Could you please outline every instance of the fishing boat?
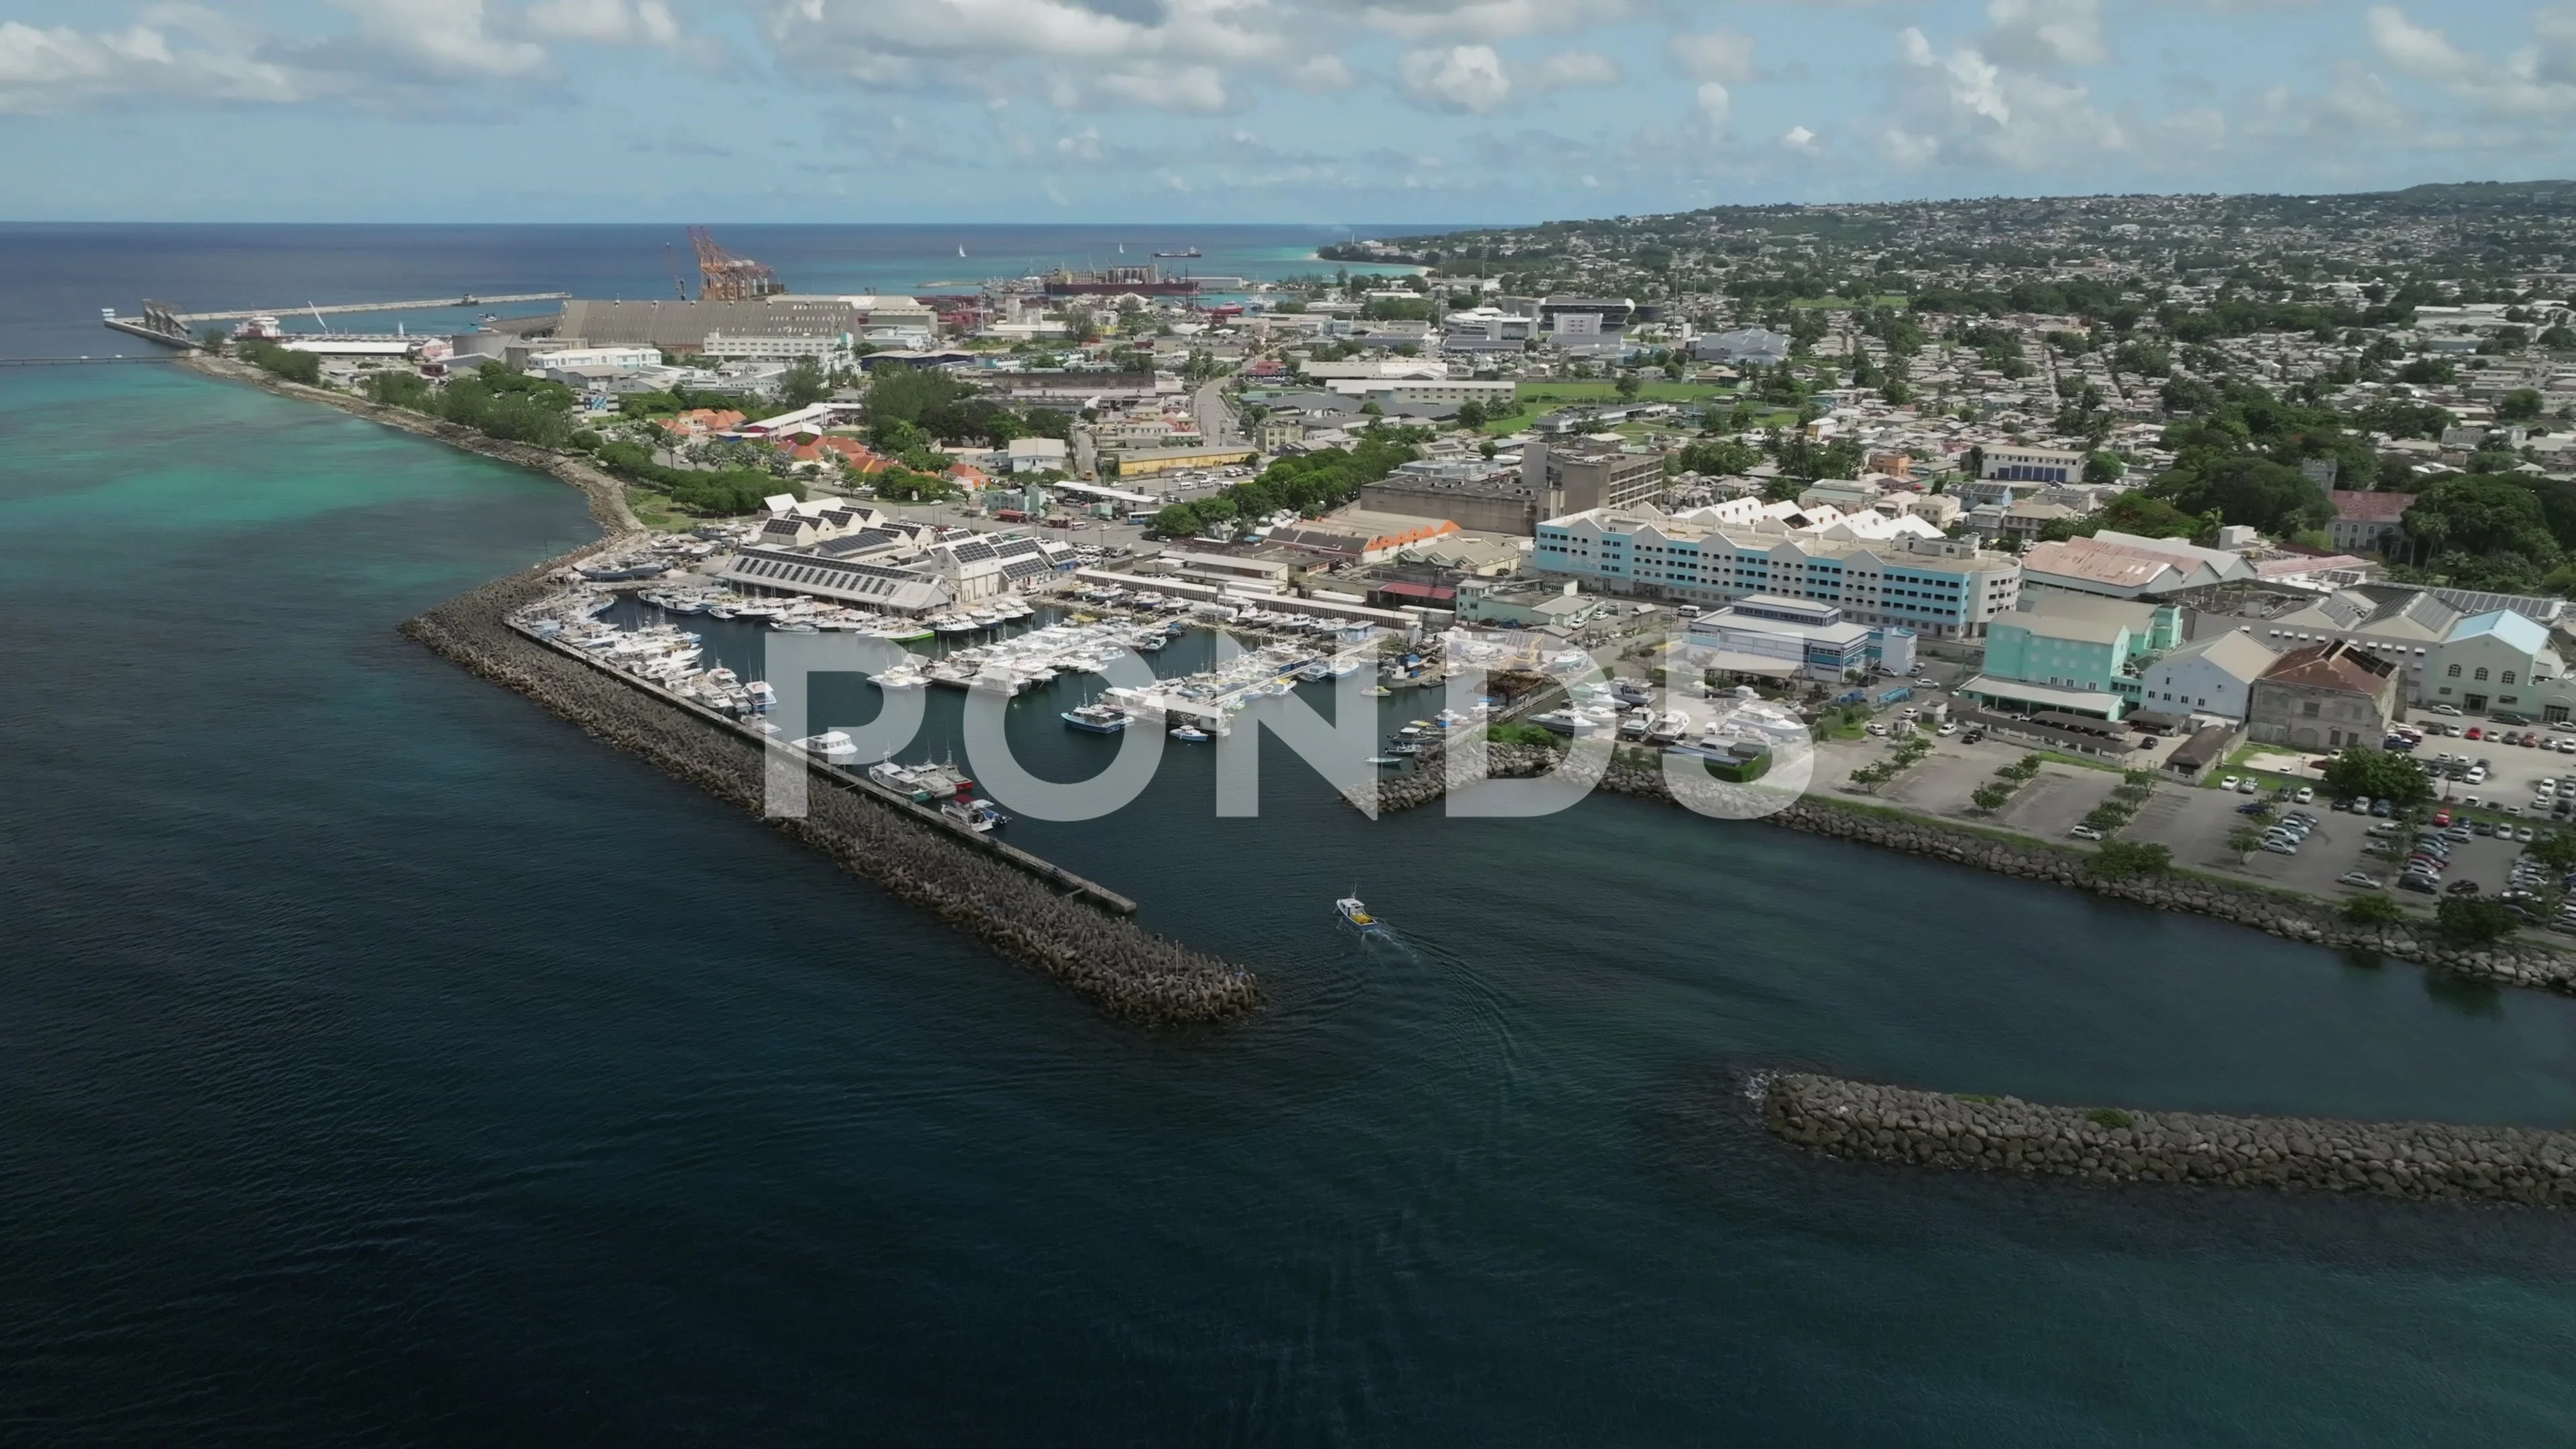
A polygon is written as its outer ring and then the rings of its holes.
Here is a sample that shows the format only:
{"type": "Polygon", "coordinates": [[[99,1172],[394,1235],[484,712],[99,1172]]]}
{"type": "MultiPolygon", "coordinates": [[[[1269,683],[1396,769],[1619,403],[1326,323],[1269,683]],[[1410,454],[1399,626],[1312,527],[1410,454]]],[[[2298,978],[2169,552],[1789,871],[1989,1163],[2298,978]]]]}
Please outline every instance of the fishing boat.
{"type": "Polygon", "coordinates": [[[1388,697],[1392,694],[1391,690],[1382,685],[1372,685],[1362,691],[1365,696],[1372,697],[1388,697]]]}
{"type": "Polygon", "coordinates": [[[777,696],[773,687],[765,681],[752,681],[742,687],[755,712],[767,712],[777,704],[777,696]]]}
{"type": "Polygon", "coordinates": [[[918,801],[927,799],[931,791],[909,769],[888,759],[871,766],[866,770],[869,777],[880,785],[918,801]]]}
{"type": "Polygon", "coordinates": [[[941,803],[940,812],[943,817],[967,829],[980,833],[988,833],[1008,820],[990,800],[953,797],[941,803]]]}
{"type": "Polygon", "coordinates": [[[895,692],[924,689],[929,679],[914,665],[907,663],[868,677],[871,683],[886,691],[895,692]]]}
{"type": "Polygon", "coordinates": [[[1123,732],[1131,721],[1127,711],[1115,706],[1093,703],[1062,712],[1061,717],[1071,728],[1105,735],[1123,732]]]}
{"type": "Polygon", "coordinates": [[[1343,920],[1364,935],[1382,934],[1386,928],[1366,908],[1364,902],[1355,896],[1338,899],[1335,904],[1337,912],[1343,920]]]}
{"type": "Polygon", "coordinates": [[[1212,738],[1207,732],[1189,724],[1183,724],[1172,729],[1168,732],[1171,738],[1187,743],[1204,742],[1212,738]]]}
{"type": "Polygon", "coordinates": [[[793,741],[795,746],[832,763],[845,763],[857,757],[856,745],[845,732],[835,730],[793,741]]]}
{"type": "Polygon", "coordinates": [[[1366,763],[1381,767],[1391,767],[1400,766],[1406,763],[1406,757],[1399,755],[1382,755],[1370,757],[1366,763]]]}

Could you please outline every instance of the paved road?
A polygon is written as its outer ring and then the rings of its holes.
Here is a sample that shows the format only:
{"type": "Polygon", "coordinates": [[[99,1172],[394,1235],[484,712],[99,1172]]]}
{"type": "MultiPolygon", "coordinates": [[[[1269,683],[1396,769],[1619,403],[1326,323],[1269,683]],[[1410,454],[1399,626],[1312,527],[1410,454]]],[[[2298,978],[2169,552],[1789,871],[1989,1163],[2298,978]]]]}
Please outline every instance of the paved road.
{"type": "Polygon", "coordinates": [[[1207,445],[1212,448],[1242,445],[1246,440],[1237,427],[1234,413],[1224,398],[1223,389],[1230,378],[1230,374],[1207,382],[1194,394],[1192,410],[1194,419],[1207,445]]]}

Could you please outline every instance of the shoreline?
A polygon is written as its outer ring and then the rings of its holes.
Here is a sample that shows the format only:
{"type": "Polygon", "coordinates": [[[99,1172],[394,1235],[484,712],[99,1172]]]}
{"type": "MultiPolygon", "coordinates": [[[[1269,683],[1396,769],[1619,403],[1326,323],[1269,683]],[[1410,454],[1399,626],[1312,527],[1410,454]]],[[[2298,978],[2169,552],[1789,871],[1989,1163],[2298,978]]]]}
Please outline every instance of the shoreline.
{"type": "Polygon", "coordinates": [[[1767,1131],[1783,1143],[1827,1157],[1919,1169],[2063,1177],[2099,1183],[2142,1183],[2379,1196],[2412,1200],[2557,1208],[2576,1207],[2576,1132],[2434,1123],[2232,1115],[2032,1104],[2013,1097],[1934,1092],[1806,1073],[1765,1073],[1749,1083],[1767,1131]]]}
{"type": "MultiPolygon", "coordinates": [[[[2118,880],[2091,873],[2084,854],[1971,829],[1883,806],[1861,806],[1809,797],[1766,819],[1785,828],[2011,876],[2057,884],[2109,899],[2207,917],[2344,952],[2393,958],[2495,984],[2576,995],[2576,958],[2509,939],[2478,948],[2451,945],[2412,923],[2360,924],[2346,921],[2326,902],[2274,893],[2186,871],[2118,880]]],[[[240,362],[191,353],[180,362],[202,376],[250,383],[280,396],[317,402],[454,447],[545,473],[583,492],[604,537],[536,567],[536,576],[649,533],[633,515],[619,481],[595,467],[533,446],[492,439],[470,429],[347,394],[292,383],[240,362]]],[[[1419,756],[1413,772],[1379,783],[1381,811],[1419,808],[1445,795],[1444,746],[1419,756]]],[[[1679,806],[1660,772],[1614,763],[1598,789],[1679,806]]],[[[1544,771],[1551,756],[1522,747],[1485,746],[1495,778],[1524,777],[1544,771]]],[[[505,670],[494,677],[516,689],[522,671],[505,670]]],[[[406,635],[428,642],[406,623],[406,635]]],[[[422,615],[427,620],[458,600],[422,615]]]]}
{"type": "Polygon", "coordinates": [[[534,446],[492,439],[470,429],[357,397],[284,381],[245,364],[192,353],[181,364],[208,378],[249,383],[283,397],[317,402],[439,442],[554,477],[584,493],[602,537],[441,602],[399,625],[397,632],[465,671],[522,695],[555,716],[756,818],[1009,958],[1030,965],[1119,1019],[1150,1025],[1181,1025],[1238,1020],[1260,1009],[1265,993],[1255,973],[1154,933],[1084,895],[1060,893],[993,851],[974,849],[855,790],[811,790],[804,818],[764,816],[768,762],[764,748],[522,635],[507,624],[508,614],[558,588],[573,563],[649,535],[627,506],[622,483],[596,468],[534,446]]]}
{"type": "MultiPolygon", "coordinates": [[[[244,383],[282,397],[325,405],[350,414],[496,460],[547,474],[583,493],[594,521],[614,540],[650,532],[632,512],[622,482],[590,464],[535,445],[498,440],[467,427],[344,392],[307,386],[280,378],[252,365],[191,349],[177,358],[178,365],[205,378],[244,383]]],[[[601,545],[592,543],[568,553],[565,558],[594,551],[601,545]]]]}
{"type": "MultiPolygon", "coordinates": [[[[2113,900],[2205,917],[2348,953],[2393,958],[2491,983],[2576,996],[2576,958],[2513,938],[2473,948],[2451,944],[2411,920],[2385,924],[2349,922],[2329,903],[2229,882],[2185,869],[2129,878],[2100,876],[2088,868],[2091,855],[1958,826],[1884,805],[1862,806],[1810,795],[1764,820],[1783,828],[2025,879],[2047,882],[2113,900]]],[[[1393,811],[1426,806],[1446,794],[1444,755],[1426,750],[1412,773],[1380,785],[1379,809],[1393,811]]],[[[1681,807],[1661,772],[1613,763],[1596,789],[1681,807]]],[[[1483,745],[1493,778],[1524,778],[1544,772],[1556,756],[1524,746],[1483,745]]]]}

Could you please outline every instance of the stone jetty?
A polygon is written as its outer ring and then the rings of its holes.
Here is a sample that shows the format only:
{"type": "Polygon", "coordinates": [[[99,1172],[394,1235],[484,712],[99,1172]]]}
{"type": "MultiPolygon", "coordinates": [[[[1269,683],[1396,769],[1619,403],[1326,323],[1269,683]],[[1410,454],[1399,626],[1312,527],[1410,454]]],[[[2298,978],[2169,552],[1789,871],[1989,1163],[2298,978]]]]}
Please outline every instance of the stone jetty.
{"type": "MultiPolygon", "coordinates": [[[[1006,955],[1026,962],[1095,1002],[1111,1016],[1147,1024],[1209,1022],[1241,1017],[1259,1008],[1263,989],[1253,973],[1146,931],[1132,921],[1053,888],[1022,869],[857,791],[819,789],[809,792],[807,816],[766,822],[1006,955]]],[[[760,814],[764,798],[764,750],[735,731],[647,693],[520,634],[504,622],[506,615],[562,587],[562,571],[573,558],[632,541],[622,537],[479,588],[404,623],[404,634],[475,674],[519,692],[585,731],[751,813],[760,814]]]]}
{"type": "MultiPolygon", "coordinates": [[[[1848,805],[1812,795],[1765,819],[1773,825],[2027,879],[2072,887],[2106,898],[2227,921],[2282,937],[2358,954],[2408,961],[2499,984],[2576,994],[2576,958],[2522,940],[2467,947],[2441,938],[2427,923],[2353,923],[2327,903],[2179,871],[2126,878],[2096,874],[2090,853],[1947,824],[1881,807],[1848,805]]],[[[1446,792],[1439,745],[1425,749],[1415,769],[1380,784],[1379,808],[1387,812],[1429,805],[1446,792]]],[[[1483,752],[1493,778],[1527,777],[1550,769],[1556,756],[1547,750],[1467,738],[1449,743],[1448,748],[1483,752]]],[[[1605,792],[1671,802],[1672,792],[1660,769],[1621,761],[1611,765],[1597,788],[1605,792]]]]}
{"type": "Polygon", "coordinates": [[[1786,1142],[1834,1157],[1937,1169],[2063,1176],[2110,1182],[2155,1182],[2561,1207],[2576,1206],[2576,1133],[2518,1128],[2262,1117],[2038,1105],[2012,1098],[1919,1091],[1809,1074],[1776,1074],[1756,1080],[1767,1130],[1786,1142]]]}

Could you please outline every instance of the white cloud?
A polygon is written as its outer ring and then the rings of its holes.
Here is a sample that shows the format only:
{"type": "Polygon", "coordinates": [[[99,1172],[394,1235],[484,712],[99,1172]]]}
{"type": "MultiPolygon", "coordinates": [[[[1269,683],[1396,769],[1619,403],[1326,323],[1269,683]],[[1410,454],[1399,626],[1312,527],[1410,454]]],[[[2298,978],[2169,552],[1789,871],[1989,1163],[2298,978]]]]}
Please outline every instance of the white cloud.
{"type": "MultiPolygon", "coordinates": [[[[968,85],[996,94],[1036,83],[1062,109],[1103,102],[1200,113],[1231,103],[1224,72],[1235,65],[1284,61],[1291,51],[1282,28],[1288,10],[1265,0],[1161,0],[1158,5],[1130,7],[1143,19],[1074,0],[770,0],[769,41],[788,67],[883,86],[912,87],[968,85]]],[[[1308,77],[1329,82],[1336,73],[1308,62],[1308,77]]]]}
{"type": "Polygon", "coordinates": [[[1782,145],[1793,152],[1812,154],[1819,149],[1817,134],[1803,125],[1795,125],[1780,138],[1782,145]]]}
{"type": "Polygon", "coordinates": [[[304,99],[304,90],[291,70],[255,55],[255,38],[241,34],[214,14],[191,7],[157,6],[124,30],[86,32],[63,26],[40,28],[16,21],[0,22],[0,113],[39,114],[76,110],[122,97],[145,96],[191,102],[285,104],[304,99]]]}
{"type": "Polygon", "coordinates": [[[598,44],[630,44],[673,45],[680,39],[679,27],[664,0],[538,0],[524,11],[522,23],[531,34],[550,39],[581,41],[598,44]]]}
{"type": "Polygon", "coordinates": [[[1716,80],[1704,81],[1696,88],[1695,101],[1701,115],[1712,131],[1721,131],[1727,125],[1731,111],[1731,94],[1724,84],[1716,80]]]}
{"type": "Polygon", "coordinates": [[[1407,39],[1501,40],[1544,31],[1577,29],[1626,18],[1633,10],[1629,0],[1362,0],[1356,8],[1370,26],[1407,39]]]}
{"type": "Polygon", "coordinates": [[[1985,48],[2009,62],[2026,65],[2097,65],[2109,59],[2110,52],[2102,29],[2099,0],[1988,0],[1987,15],[1991,28],[1985,39],[1985,48]]]}
{"type": "Polygon", "coordinates": [[[1348,90],[1357,84],[1356,78],[1340,56],[1329,53],[1318,53],[1301,62],[1286,73],[1286,80],[1298,89],[1312,91],[1348,90]]]}
{"type": "Polygon", "coordinates": [[[2535,41],[2494,62],[2457,48],[2440,30],[2416,25],[2395,6],[2377,6],[2367,14],[2367,29],[2373,47],[2392,65],[2416,77],[2439,84],[2476,110],[2502,116],[2557,115],[2576,111],[2576,3],[2533,11],[2527,18],[2535,41]]]}
{"type": "Polygon", "coordinates": [[[1551,55],[1528,74],[1525,82],[1532,89],[1551,89],[1615,84],[1622,77],[1619,67],[1608,57],[1593,52],[1569,51],[1551,55]]]}
{"type": "Polygon", "coordinates": [[[1419,102],[1443,109],[1479,113],[1493,111],[1510,99],[1514,88],[1499,55],[1488,45],[1459,45],[1442,49],[1407,52],[1399,61],[1399,71],[1406,93],[1419,102]]]}
{"type": "Polygon", "coordinates": [[[433,78],[504,78],[524,76],[542,69],[549,59],[543,47],[532,42],[500,38],[487,31],[485,0],[335,0],[336,6],[351,13],[356,22],[351,38],[333,49],[354,57],[372,51],[377,58],[433,78]]]}
{"type": "Polygon", "coordinates": [[[2093,105],[2089,89],[2018,65],[2002,64],[1971,44],[1941,53],[1919,29],[1909,27],[1898,36],[1901,63],[1892,73],[1888,122],[1881,134],[1881,154],[1898,166],[1917,167],[1934,161],[2023,172],[2070,166],[2129,146],[2129,137],[2119,122],[2093,105]]]}
{"type": "Polygon", "coordinates": [[[2374,48],[2398,68],[2425,78],[2449,81],[2465,80],[2474,75],[2479,63],[2454,47],[2439,31],[2415,26],[2394,6],[2373,7],[2367,16],[2368,31],[2374,48]]]}
{"type": "Polygon", "coordinates": [[[1684,34],[1670,37],[1669,50],[1676,64],[1688,75],[1697,80],[1741,84],[1755,78],[1754,58],[1756,43],[1752,37],[1735,32],[1717,31],[1700,34],[1684,34]]]}

